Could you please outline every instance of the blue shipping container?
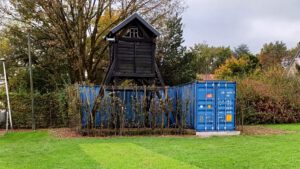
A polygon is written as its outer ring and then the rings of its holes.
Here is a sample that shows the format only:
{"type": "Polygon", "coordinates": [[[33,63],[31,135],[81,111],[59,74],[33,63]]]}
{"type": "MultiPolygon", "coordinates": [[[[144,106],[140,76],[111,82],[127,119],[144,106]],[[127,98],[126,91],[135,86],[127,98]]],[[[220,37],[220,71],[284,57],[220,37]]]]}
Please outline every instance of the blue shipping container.
{"type": "Polygon", "coordinates": [[[177,99],[184,100],[190,100],[188,106],[194,108],[189,110],[191,116],[193,115],[195,117],[187,117],[187,120],[194,119],[190,121],[193,125],[196,131],[226,131],[235,130],[235,118],[236,86],[236,82],[220,81],[196,81],[196,82],[178,86],[179,94],[177,99]]]}
{"type": "MultiPolygon", "coordinates": [[[[117,96],[124,105],[124,109],[125,117],[126,124],[133,123],[136,121],[144,121],[142,115],[136,114],[134,109],[142,109],[142,105],[144,94],[145,96],[144,90],[123,90],[114,90],[115,96],[117,96]]],[[[100,90],[100,86],[80,86],[79,89],[80,93],[80,97],[82,105],[81,109],[82,113],[81,119],[82,127],[87,127],[91,112],[94,106],[95,101],[98,95],[100,90]]],[[[101,100],[96,112],[95,127],[108,126],[108,123],[111,117],[110,113],[111,111],[111,105],[108,103],[111,103],[111,97],[112,90],[104,90],[104,96],[101,100]]],[[[173,109],[177,108],[176,107],[176,87],[171,87],[167,89],[168,97],[170,99],[173,109]]],[[[170,123],[171,125],[175,124],[175,118],[171,112],[169,112],[170,123]]],[[[162,99],[166,99],[165,90],[160,89],[159,92],[162,98],[162,99]]],[[[153,99],[158,108],[159,106],[159,98],[155,95],[153,99]]],[[[161,119],[157,119],[156,123],[161,123],[161,119]]],[[[167,117],[165,117],[165,121],[165,125],[167,125],[167,117]]],[[[149,117],[151,114],[149,111],[149,117]]],[[[148,100],[150,97],[148,95],[148,100]]],[[[164,112],[165,116],[167,114],[164,112]]]]}
{"type": "MultiPolygon", "coordinates": [[[[187,128],[192,128],[198,131],[226,131],[235,130],[235,115],[236,109],[235,105],[236,99],[236,82],[220,81],[195,81],[195,82],[167,88],[168,96],[172,102],[173,111],[179,108],[183,114],[179,119],[185,119],[187,128]]],[[[137,120],[141,120],[141,117],[133,112],[133,101],[135,100],[141,103],[144,95],[144,91],[125,90],[120,91],[116,91],[116,95],[121,99],[125,106],[125,118],[128,122],[137,120]]],[[[100,88],[99,86],[80,86],[80,96],[83,104],[82,111],[82,126],[87,126],[89,114],[94,105],[94,102],[99,92],[100,88]]],[[[107,124],[109,116],[109,106],[106,108],[101,102],[100,108],[96,113],[96,127],[107,124]]],[[[171,112],[169,112],[171,124],[175,124],[175,118],[171,112]]],[[[159,90],[162,99],[166,99],[165,92],[164,90],[159,90]]],[[[105,96],[108,96],[111,91],[105,91],[105,96]]],[[[162,119],[157,119],[158,123],[162,119]]],[[[158,102],[156,97],[156,102],[158,102]]]]}
{"type": "Polygon", "coordinates": [[[181,106],[182,112],[184,112],[187,126],[189,128],[194,128],[194,123],[195,125],[194,118],[195,120],[194,114],[195,116],[196,97],[195,86],[196,88],[196,82],[194,83],[188,83],[183,85],[177,86],[177,92],[176,90],[177,96],[177,103],[182,105],[181,106]]]}

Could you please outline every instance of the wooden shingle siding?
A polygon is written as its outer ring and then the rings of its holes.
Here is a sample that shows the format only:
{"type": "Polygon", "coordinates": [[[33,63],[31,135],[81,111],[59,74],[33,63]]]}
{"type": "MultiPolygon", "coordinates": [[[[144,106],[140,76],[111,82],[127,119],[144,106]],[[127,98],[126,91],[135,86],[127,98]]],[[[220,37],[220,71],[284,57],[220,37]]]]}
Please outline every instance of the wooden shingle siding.
{"type": "Polygon", "coordinates": [[[121,73],[126,73],[126,74],[130,73],[139,74],[149,74],[153,73],[152,64],[153,64],[152,59],[153,61],[153,48],[152,50],[153,43],[145,42],[128,42],[123,40],[118,42],[118,47],[116,55],[117,60],[117,64],[116,68],[117,72],[121,73]]]}
{"type": "Polygon", "coordinates": [[[129,79],[133,79],[138,85],[145,84],[151,84],[155,83],[159,79],[160,84],[164,85],[163,81],[158,68],[155,61],[155,47],[156,37],[160,34],[154,28],[137,14],[133,14],[115,27],[106,35],[106,38],[109,43],[110,51],[110,65],[104,80],[104,84],[110,84],[114,83],[121,84],[122,80],[129,79]]]}

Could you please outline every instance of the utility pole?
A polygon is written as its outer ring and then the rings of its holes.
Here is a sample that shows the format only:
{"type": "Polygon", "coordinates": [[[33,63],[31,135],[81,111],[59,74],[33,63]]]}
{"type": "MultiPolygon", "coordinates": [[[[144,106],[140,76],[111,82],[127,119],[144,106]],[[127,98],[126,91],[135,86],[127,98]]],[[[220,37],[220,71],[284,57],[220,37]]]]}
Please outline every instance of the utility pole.
{"type": "Polygon", "coordinates": [[[12,130],[13,128],[12,122],[11,109],[10,105],[9,92],[7,78],[5,63],[5,59],[3,58],[1,58],[0,61],[2,61],[3,66],[3,70],[4,76],[5,85],[7,100],[7,107],[8,109],[6,115],[6,132],[8,129],[8,125],[9,123],[12,130]]]}
{"type": "Polygon", "coordinates": [[[35,130],[36,129],[35,120],[34,105],[34,100],[33,87],[32,72],[32,67],[31,52],[30,36],[30,30],[28,30],[28,52],[29,62],[29,66],[30,82],[31,98],[31,102],[32,118],[32,130],[35,130]]]}

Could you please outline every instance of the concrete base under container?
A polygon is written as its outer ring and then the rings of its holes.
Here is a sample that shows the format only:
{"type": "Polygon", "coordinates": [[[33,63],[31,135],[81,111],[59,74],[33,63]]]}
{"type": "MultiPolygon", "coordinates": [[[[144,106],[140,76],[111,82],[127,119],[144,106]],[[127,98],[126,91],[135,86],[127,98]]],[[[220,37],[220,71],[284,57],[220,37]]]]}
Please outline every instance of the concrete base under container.
{"type": "Polygon", "coordinates": [[[219,136],[229,136],[240,135],[240,131],[213,131],[209,132],[196,132],[196,136],[204,137],[219,136]]]}

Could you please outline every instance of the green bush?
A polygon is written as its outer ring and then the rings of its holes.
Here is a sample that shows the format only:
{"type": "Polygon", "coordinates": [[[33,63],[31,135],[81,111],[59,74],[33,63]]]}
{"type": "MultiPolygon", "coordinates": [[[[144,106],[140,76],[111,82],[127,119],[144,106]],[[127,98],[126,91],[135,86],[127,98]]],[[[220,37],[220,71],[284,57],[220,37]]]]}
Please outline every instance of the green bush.
{"type": "MultiPolygon", "coordinates": [[[[64,127],[68,125],[69,118],[68,115],[65,91],[60,91],[58,92],[53,92],[45,94],[41,94],[37,93],[34,94],[34,107],[36,126],[37,128],[58,127],[64,127]]],[[[32,124],[31,102],[31,98],[29,93],[10,93],[10,99],[12,112],[13,126],[15,128],[31,128],[32,124]]],[[[6,95],[4,92],[0,92],[0,98],[6,101],[6,95]]]]}

